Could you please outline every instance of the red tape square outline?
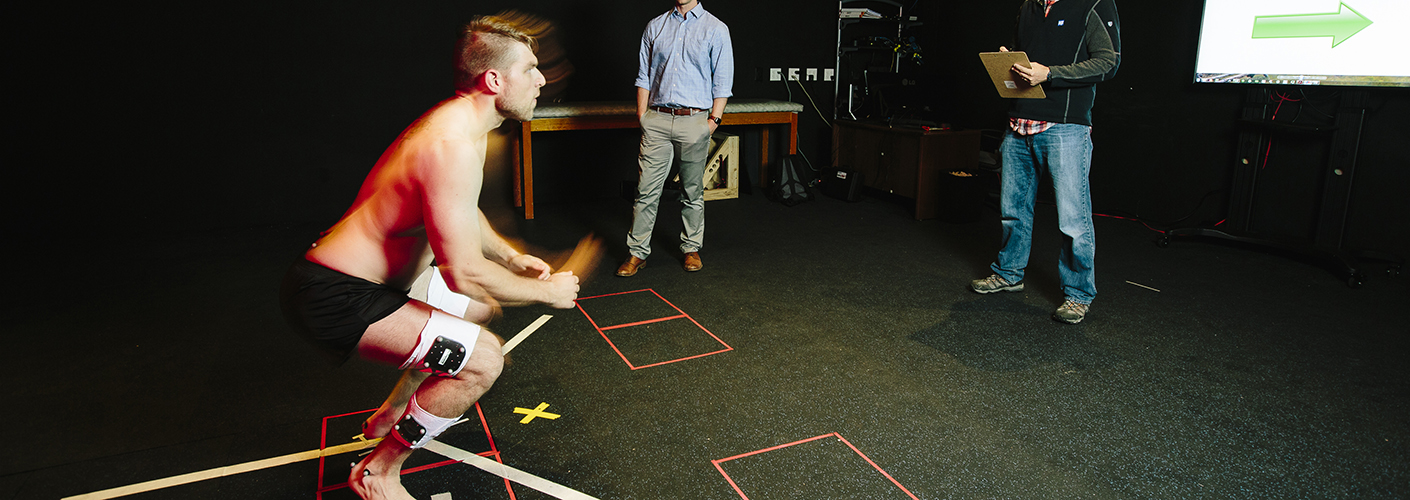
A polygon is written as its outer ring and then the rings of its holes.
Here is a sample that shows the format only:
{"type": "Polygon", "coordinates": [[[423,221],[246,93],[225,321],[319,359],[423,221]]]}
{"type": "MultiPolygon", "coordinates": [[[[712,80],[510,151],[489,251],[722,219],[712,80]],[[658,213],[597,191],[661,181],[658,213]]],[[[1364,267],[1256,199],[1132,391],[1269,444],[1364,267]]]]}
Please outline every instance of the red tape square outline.
{"type": "Polygon", "coordinates": [[[652,289],[642,289],[633,291],[614,293],[576,299],[575,303],[579,309],[609,345],[629,367],[632,370],[647,368],[713,355],[734,350],[733,348],[700,324],[679,308],[652,289]],[[653,323],[676,319],[686,318],[726,348],[724,349],[697,355],[640,366],[635,366],[610,339],[604,331],[608,330],[653,323]],[[679,315],[604,327],[599,325],[582,307],[580,301],[641,292],[650,292],[658,298],[680,313],[679,315]]]}
{"type": "Polygon", "coordinates": [[[726,480],[744,500],[748,500],[748,498],[734,481],[724,470],[721,464],[724,462],[755,455],[821,439],[829,437],[835,437],[845,444],[905,493],[913,500],[918,500],[918,498],[852,444],[839,434],[836,432],[793,442],[721,459],[711,461],[726,480]]]}
{"type": "MultiPolygon", "coordinates": [[[[491,450],[476,454],[480,456],[494,459],[503,465],[502,457],[498,451],[481,407],[477,400],[474,405],[491,450]]],[[[323,417],[320,444],[320,450],[327,449],[328,420],[377,411],[374,409],[361,411],[323,417]]],[[[450,459],[439,462],[402,470],[401,475],[405,475],[434,468],[461,463],[457,460],[450,459]]],[[[320,486],[316,492],[316,500],[323,500],[323,493],[348,487],[348,482],[326,486],[320,486]]],[[[319,456],[318,484],[322,485],[324,480],[326,456],[319,456]]],[[[512,488],[512,483],[505,477],[504,481],[511,500],[516,500],[516,496],[512,488]]]]}

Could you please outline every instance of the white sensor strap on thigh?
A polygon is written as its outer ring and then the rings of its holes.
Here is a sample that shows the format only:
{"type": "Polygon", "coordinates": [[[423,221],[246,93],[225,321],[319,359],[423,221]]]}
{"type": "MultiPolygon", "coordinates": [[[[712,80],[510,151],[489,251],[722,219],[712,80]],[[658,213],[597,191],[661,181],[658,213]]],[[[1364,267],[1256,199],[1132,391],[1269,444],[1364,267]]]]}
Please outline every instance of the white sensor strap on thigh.
{"type": "Polygon", "coordinates": [[[481,328],[477,325],[452,316],[440,310],[432,310],[431,315],[421,333],[416,347],[400,368],[404,370],[411,368],[445,377],[453,377],[464,367],[478,339],[481,328]]]}
{"type": "Polygon", "coordinates": [[[460,417],[452,418],[439,417],[428,412],[419,405],[415,395],[413,395],[403,416],[396,425],[393,433],[402,444],[414,449],[420,448],[438,436],[457,421],[460,417]]]}

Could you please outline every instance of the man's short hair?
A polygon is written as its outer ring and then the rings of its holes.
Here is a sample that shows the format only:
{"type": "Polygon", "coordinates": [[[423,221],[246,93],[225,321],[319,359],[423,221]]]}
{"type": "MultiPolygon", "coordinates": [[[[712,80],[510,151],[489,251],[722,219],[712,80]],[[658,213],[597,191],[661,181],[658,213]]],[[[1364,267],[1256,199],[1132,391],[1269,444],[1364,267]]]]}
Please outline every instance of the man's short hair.
{"type": "Polygon", "coordinates": [[[518,24],[499,16],[478,16],[465,25],[457,45],[457,54],[455,84],[456,90],[468,90],[474,87],[478,78],[490,69],[505,69],[514,62],[512,46],[516,43],[524,44],[532,51],[537,51],[537,41],[518,24]]]}

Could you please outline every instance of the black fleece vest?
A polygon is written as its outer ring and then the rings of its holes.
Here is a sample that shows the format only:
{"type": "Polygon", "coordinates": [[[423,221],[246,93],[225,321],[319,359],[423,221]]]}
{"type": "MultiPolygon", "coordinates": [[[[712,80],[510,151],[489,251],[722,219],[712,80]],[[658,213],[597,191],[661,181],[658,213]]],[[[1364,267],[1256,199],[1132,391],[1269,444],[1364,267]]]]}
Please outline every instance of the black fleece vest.
{"type": "MultiPolygon", "coordinates": [[[[1090,58],[1085,35],[1089,14],[1101,1],[1110,2],[1114,0],[1058,0],[1045,18],[1042,1],[1025,1],[1020,8],[1016,30],[1016,49],[1026,52],[1029,60],[1048,66],[1068,65],[1090,58]]],[[[1016,99],[1013,108],[1009,113],[1011,117],[1059,123],[1091,125],[1091,111],[1096,95],[1095,83],[1088,79],[1079,82],[1058,80],[1043,82],[1046,99],[1016,99]]],[[[1108,31],[1120,30],[1114,23],[1108,31]]],[[[1116,22],[1115,16],[1110,14],[1112,23],[1116,22]]]]}

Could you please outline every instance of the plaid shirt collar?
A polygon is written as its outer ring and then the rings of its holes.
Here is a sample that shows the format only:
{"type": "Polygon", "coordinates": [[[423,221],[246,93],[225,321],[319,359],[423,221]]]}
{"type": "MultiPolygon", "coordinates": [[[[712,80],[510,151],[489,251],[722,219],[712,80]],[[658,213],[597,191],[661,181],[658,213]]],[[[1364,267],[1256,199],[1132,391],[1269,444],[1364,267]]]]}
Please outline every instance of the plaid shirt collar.
{"type": "Polygon", "coordinates": [[[1059,0],[1043,0],[1044,5],[1045,9],[1045,18],[1049,14],[1051,7],[1059,0]]]}

